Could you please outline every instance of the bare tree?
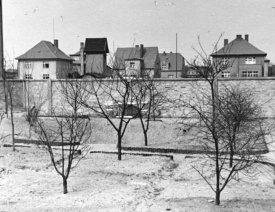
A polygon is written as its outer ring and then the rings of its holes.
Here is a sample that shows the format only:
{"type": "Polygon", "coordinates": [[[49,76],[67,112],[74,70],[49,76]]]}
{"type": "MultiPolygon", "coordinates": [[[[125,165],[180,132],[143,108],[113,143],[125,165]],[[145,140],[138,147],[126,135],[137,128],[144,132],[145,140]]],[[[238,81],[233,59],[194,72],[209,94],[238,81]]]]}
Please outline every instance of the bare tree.
{"type": "Polygon", "coordinates": [[[219,95],[217,99],[217,108],[219,116],[218,123],[223,136],[223,140],[228,144],[230,154],[230,158],[229,167],[232,168],[234,163],[234,158],[235,154],[239,154],[242,150],[251,151],[251,154],[253,154],[253,148],[255,148],[263,142],[263,137],[268,131],[262,130],[266,123],[265,123],[260,105],[256,103],[255,99],[254,94],[250,88],[242,88],[236,85],[228,87],[224,86],[219,89],[219,95]]]}
{"type": "Polygon", "coordinates": [[[53,166],[57,173],[62,177],[63,183],[63,192],[65,195],[68,191],[67,187],[68,183],[68,180],[71,170],[78,165],[79,161],[88,153],[88,143],[91,133],[91,129],[90,120],[88,116],[83,114],[80,109],[81,107],[77,100],[79,97],[79,88],[77,83],[66,83],[60,87],[62,87],[61,91],[64,96],[63,100],[67,100],[67,102],[64,101],[63,108],[61,111],[53,111],[54,115],[53,118],[44,120],[44,118],[38,117],[36,124],[36,131],[39,135],[39,137],[45,148],[48,152],[53,166]],[[55,145],[59,145],[61,147],[56,149],[55,145]]]}
{"type": "Polygon", "coordinates": [[[124,77],[119,74],[109,79],[97,79],[95,78],[88,81],[78,81],[79,85],[84,92],[83,97],[78,99],[81,105],[90,110],[101,117],[107,120],[116,132],[117,136],[118,160],[121,160],[121,156],[122,140],[127,128],[127,127],[132,119],[136,118],[136,113],[132,113],[132,106],[133,100],[131,94],[131,89],[132,83],[130,78],[124,77]],[[87,101],[87,98],[82,98],[84,97],[88,97],[94,100],[92,101],[87,101]]]}
{"type": "MultiPolygon", "coordinates": [[[[262,157],[259,151],[256,151],[267,132],[264,129],[260,108],[255,102],[250,92],[246,90],[234,89],[230,87],[218,89],[217,80],[222,71],[230,67],[230,63],[226,64],[221,60],[212,60],[211,56],[205,52],[199,40],[199,43],[201,52],[197,51],[199,56],[190,65],[192,69],[197,71],[198,75],[206,82],[207,87],[199,88],[199,86],[195,87],[197,91],[189,101],[184,101],[184,104],[189,111],[189,116],[197,128],[200,135],[199,139],[201,145],[205,151],[206,157],[203,164],[200,168],[193,166],[194,168],[207,183],[215,193],[215,203],[219,206],[221,193],[230,181],[234,179],[239,171],[248,171],[257,161],[261,161],[262,157]],[[253,127],[253,132],[247,129],[253,127]]],[[[217,42],[213,50],[216,51],[217,42]]]]}
{"type": "Polygon", "coordinates": [[[131,91],[137,112],[137,117],[139,118],[142,128],[144,136],[144,145],[148,147],[148,133],[150,125],[151,120],[155,121],[156,117],[160,116],[160,108],[164,103],[168,101],[168,99],[157,89],[156,82],[154,79],[147,77],[142,77],[140,78],[136,78],[133,82],[133,86],[131,87],[131,91]]]}

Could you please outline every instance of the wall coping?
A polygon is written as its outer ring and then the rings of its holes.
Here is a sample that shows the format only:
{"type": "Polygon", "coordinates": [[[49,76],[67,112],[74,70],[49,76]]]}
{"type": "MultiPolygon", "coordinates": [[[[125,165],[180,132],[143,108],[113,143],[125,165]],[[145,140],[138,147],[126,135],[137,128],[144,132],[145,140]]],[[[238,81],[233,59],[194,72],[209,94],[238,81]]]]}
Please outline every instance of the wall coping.
{"type": "MultiPolygon", "coordinates": [[[[77,81],[75,80],[80,81],[86,82],[93,81],[95,80],[79,79],[44,79],[46,80],[41,79],[37,80],[33,79],[34,80],[13,79],[9,79],[6,81],[17,82],[45,82],[49,81],[56,82],[77,81]]],[[[242,78],[232,77],[230,78],[218,78],[218,81],[266,81],[268,80],[275,81],[275,77],[248,77],[242,78]]],[[[160,82],[175,82],[180,81],[178,82],[199,81],[206,81],[205,79],[199,78],[154,78],[153,81],[160,82]]],[[[113,81],[110,79],[101,79],[99,80],[106,81],[113,81]]],[[[0,80],[0,84],[1,83],[5,80],[0,80]]]]}

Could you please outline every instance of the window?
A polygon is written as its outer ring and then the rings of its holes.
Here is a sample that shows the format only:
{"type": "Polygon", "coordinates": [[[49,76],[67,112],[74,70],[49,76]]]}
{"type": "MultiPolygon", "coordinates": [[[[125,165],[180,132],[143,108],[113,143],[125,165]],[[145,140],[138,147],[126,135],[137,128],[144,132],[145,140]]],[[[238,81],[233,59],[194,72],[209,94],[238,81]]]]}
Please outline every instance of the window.
{"type": "Polygon", "coordinates": [[[43,61],[43,68],[49,68],[49,62],[47,62],[43,61]]]}
{"type": "Polygon", "coordinates": [[[254,57],[249,57],[245,58],[245,64],[256,64],[256,58],[254,57]]]}
{"type": "Polygon", "coordinates": [[[25,79],[32,79],[32,74],[25,74],[25,79]]]}
{"type": "Polygon", "coordinates": [[[230,77],[230,72],[222,72],[221,75],[222,78],[226,78],[230,77]]]}
{"type": "Polygon", "coordinates": [[[49,74],[43,74],[43,79],[49,79],[49,74]]]}
{"type": "Polygon", "coordinates": [[[29,62],[25,62],[24,64],[24,68],[27,69],[31,69],[32,65],[31,67],[32,64],[29,62]]]}
{"type": "Polygon", "coordinates": [[[174,75],[168,75],[168,78],[174,78],[174,75]]]}
{"type": "Polygon", "coordinates": [[[242,77],[258,77],[259,75],[258,71],[246,71],[242,72],[242,77]]]}
{"type": "Polygon", "coordinates": [[[130,62],[130,69],[135,69],[135,62],[130,62]]]}
{"type": "Polygon", "coordinates": [[[169,70],[169,63],[162,63],[161,65],[161,69],[164,70],[169,70]]]}

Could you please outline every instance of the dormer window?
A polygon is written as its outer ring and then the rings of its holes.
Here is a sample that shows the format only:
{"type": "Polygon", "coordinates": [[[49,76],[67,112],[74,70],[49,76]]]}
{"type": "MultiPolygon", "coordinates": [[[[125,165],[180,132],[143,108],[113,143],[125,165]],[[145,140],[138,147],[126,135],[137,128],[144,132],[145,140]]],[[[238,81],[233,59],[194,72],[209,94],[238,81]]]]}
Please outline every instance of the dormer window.
{"type": "Polygon", "coordinates": [[[256,58],[254,57],[249,57],[245,58],[245,64],[256,64],[256,58]]]}

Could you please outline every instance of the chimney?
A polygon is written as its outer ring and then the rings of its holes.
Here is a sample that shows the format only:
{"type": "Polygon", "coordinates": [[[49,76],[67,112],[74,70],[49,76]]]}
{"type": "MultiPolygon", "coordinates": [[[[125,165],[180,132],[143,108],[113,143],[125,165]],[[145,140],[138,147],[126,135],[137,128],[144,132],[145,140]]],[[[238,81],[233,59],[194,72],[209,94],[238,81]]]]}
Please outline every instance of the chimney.
{"type": "Polygon", "coordinates": [[[224,45],[225,47],[228,43],[228,39],[224,39],[224,45]]]}
{"type": "Polygon", "coordinates": [[[56,38],[54,41],[54,45],[57,49],[58,47],[58,40],[56,38]]]}
{"type": "Polygon", "coordinates": [[[81,42],[80,45],[80,50],[83,49],[84,51],[85,45],[84,47],[84,42],[81,42]]]}
{"type": "Polygon", "coordinates": [[[238,39],[242,39],[242,35],[239,34],[235,37],[238,39]]]}
{"type": "Polygon", "coordinates": [[[268,77],[268,67],[269,69],[270,60],[266,59],[265,61],[264,59],[264,77],[268,77]]]}
{"type": "Polygon", "coordinates": [[[84,48],[85,50],[84,42],[81,42],[80,45],[80,73],[78,73],[82,76],[83,76],[85,72],[84,69],[84,48]]]}
{"type": "Polygon", "coordinates": [[[245,39],[248,43],[249,39],[249,35],[247,33],[245,36],[245,39]]]}
{"type": "Polygon", "coordinates": [[[140,44],[140,58],[144,57],[143,56],[144,47],[143,44],[140,44]]]}

